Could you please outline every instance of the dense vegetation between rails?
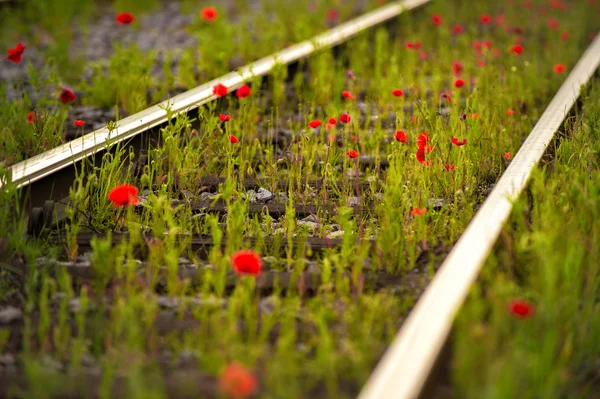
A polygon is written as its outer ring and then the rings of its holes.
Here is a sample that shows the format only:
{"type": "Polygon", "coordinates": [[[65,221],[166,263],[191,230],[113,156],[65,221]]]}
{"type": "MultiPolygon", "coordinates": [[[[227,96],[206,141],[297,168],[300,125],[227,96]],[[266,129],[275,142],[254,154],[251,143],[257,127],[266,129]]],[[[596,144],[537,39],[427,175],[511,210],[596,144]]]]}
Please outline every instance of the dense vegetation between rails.
{"type": "Polygon", "coordinates": [[[474,289],[458,319],[454,340],[456,345],[453,375],[460,398],[536,398],[547,397],[594,398],[599,393],[600,307],[598,300],[600,293],[600,224],[600,164],[598,140],[600,136],[600,88],[596,80],[583,102],[584,106],[565,126],[564,133],[554,142],[554,158],[535,172],[527,195],[518,201],[497,249],[486,264],[480,283],[474,289]]]}
{"type": "MultiPolygon", "coordinates": [[[[19,192],[4,184],[0,200],[1,259],[0,316],[1,387],[7,395],[45,397],[83,396],[118,397],[249,397],[279,398],[355,396],[436,269],[525,138],[597,28],[596,4],[527,2],[507,7],[490,2],[438,2],[419,12],[401,15],[392,28],[367,32],[335,51],[323,51],[304,61],[293,76],[282,65],[267,80],[255,79],[234,94],[221,85],[214,88],[220,99],[192,114],[175,117],[161,132],[161,140],[138,158],[127,145],[112,146],[99,164],[84,162],[63,206],[64,221],[51,231],[37,231],[29,237],[19,204],[19,192]],[[86,233],[95,236],[89,243],[82,238],[86,233]]],[[[38,109],[27,124],[27,102],[12,101],[13,116],[7,122],[38,131],[49,123],[62,123],[56,116],[38,109]]],[[[59,98],[48,109],[69,111],[59,98]]],[[[282,11],[289,18],[294,9],[282,11]]]]}

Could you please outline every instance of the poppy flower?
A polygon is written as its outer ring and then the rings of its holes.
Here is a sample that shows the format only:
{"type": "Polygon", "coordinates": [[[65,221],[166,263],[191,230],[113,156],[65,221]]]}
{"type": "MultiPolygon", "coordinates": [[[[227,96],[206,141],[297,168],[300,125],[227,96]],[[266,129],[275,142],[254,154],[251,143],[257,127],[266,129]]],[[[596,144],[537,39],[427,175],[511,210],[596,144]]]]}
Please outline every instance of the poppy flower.
{"type": "Polygon", "coordinates": [[[505,22],[505,16],[503,15],[498,15],[495,17],[495,21],[497,25],[503,25],[505,22]]]}
{"type": "Polygon", "coordinates": [[[460,116],[461,121],[462,120],[466,120],[467,116],[466,113],[462,113],[460,116]]]}
{"type": "Polygon", "coordinates": [[[210,23],[214,22],[218,17],[219,14],[216,8],[212,7],[206,7],[201,10],[200,15],[202,19],[210,23]]]}
{"type": "Polygon", "coordinates": [[[455,170],[455,166],[451,164],[447,163],[444,166],[445,170],[448,171],[453,171],[455,170]]]}
{"type": "Polygon", "coordinates": [[[449,92],[444,92],[440,94],[441,99],[442,98],[445,98],[448,102],[452,102],[451,96],[449,92]]]}
{"type": "Polygon", "coordinates": [[[351,116],[345,113],[343,114],[341,114],[339,118],[340,121],[345,124],[349,123],[351,120],[351,116]]]}
{"type": "Polygon", "coordinates": [[[534,305],[525,300],[519,299],[514,299],[509,302],[508,307],[509,310],[513,316],[519,318],[524,319],[530,317],[535,311],[534,305]]]}
{"type": "Polygon", "coordinates": [[[223,122],[227,122],[231,120],[232,118],[231,116],[224,114],[219,114],[219,119],[223,122]]]}
{"type": "Polygon", "coordinates": [[[336,125],[335,124],[327,123],[325,126],[325,127],[327,130],[331,130],[336,128],[336,125]]]}
{"type": "Polygon", "coordinates": [[[464,33],[464,29],[462,25],[456,24],[452,26],[452,32],[457,35],[464,33]]]}
{"type": "Polygon", "coordinates": [[[559,21],[557,19],[553,18],[549,18],[547,21],[547,24],[549,28],[554,29],[558,29],[560,25],[559,21]]]}
{"type": "Polygon", "coordinates": [[[569,36],[569,32],[565,30],[566,31],[561,32],[560,38],[562,42],[566,42],[568,40],[569,36]]]}
{"type": "Polygon", "coordinates": [[[213,87],[213,94],[220,98],[224,96],[228,93],[228,88],[222,84],[219,83],[213,87]]]}
{"type": "Polygon", "coordinates": [[[239,275],[243,275],[256,276],[260,274],[262,270],[262,261],[259,255],[255,252],[251,250],[240,250],[231,255],[231,263],[235,272],[239,275]]]}
{"type": "Polygon", "coordinates": [[[235,144],[239,141],[237,137],[233,135],[229,135],[228,138],[231,144],[235,144]]]}
{"type": "Polygon", "coordinates": [[[108,195],[108,199],[113,203],[113,207],[116,208],[126,206],[135,205],[139,203],[139,199],[137,196],[138,191],[136,187],[132,185],[128,184],[122,184],[117,186],[110,191],[108,195]]]}
{"type": "Polygon", "coordinates": [[[424,149],[425,147],[429,142],[429,137],[427,132],[422,132],[417,138],[417,145],[419,149],[424,149]]]}
{"type": "Polygon", "coordinates": [[[339,12],[335,9],[332,9],[328,11],[326,15],[328,21],[333,22],[335,22],[339,16],[339,12]]]}
{"type": "Polygon", "coordinates": [[[420,41],[412,42],[407,41],[406,43],[405,41],[405,47],[408,49],[416,50],[420,49],[422,44],[420,41]]]}
{"type": "Polygon", "coordinates": [[[511,109],[508,109],[506,112],[507,115],[509,116],[513,116],[515,114],[515,110],[511,109]]]}
{"type": "Polygon", "coordinates": [[[478,114],[477,113],[473,113],[469,115],[469,118],[472,119],[476,119],[478,118],[478,114]]]}
{"type": "Polygon", "coordinates": [[[321,125],[321,121],[319,120],[312,120],[308,125],[309,127],[314,129],[319,127],[321,125]]]}
{"type": "Polygon", "coordinates": [[[462,79],[459,78],[455,80],[454,85],[455,88],[459,88],[464,86],[465,85],[465,81],[462,79]]]}
{"type": "Polygon", "coordinates": [[[135,18],[131,13],[127,12],[121,12],[117,14],[115,18],[117,23],[123,25],[127,25],[131,23],[135,20],[135,18]]]}
{"type": "Polygon", "coordinates": [[[219,388],[222,394],[223,394],[234,399],[244,399],[248,398],[254,394],[258,387],[257,377],[243,365],[237,362],[233,362],[223,369],[219,377],[219,388]]]}
{"type": "Polygon", "coordinates": [[[519,44],[514,44],[514,45],[510,47],[509,51],[511,54],[518,55],[522,54],[523,50],[523,47],[519,44]]]}
{"type": "Polygon", "coordinates": [[[328,123],[333,125],[337,124],[337,119],[333,117],[332,117],[328,119],[328,123]]]}
{"type": "Polygon", "coordinates": [[[74,120],[74,125],[77,127],[81,127],[85,125],[85,121],[81,120],[74,120]]]}
{"type": "Polygon", "coordinates": [[[419,58],[423,61],[425,61],[426,60],[428,56],[427,52],[423,51],[422,51],[420,52],[419,53],[419,58]]]}
{"type": "Polygon", "coordinates": [[[346,155],[351,159],[356,159],[358,156],[359,155],[357,151],[354,150],[350,150],[346,152],[346,155]]]}
{"type": "Polygon", "coordinates": [[[420,216],[424,215],[427,211],[427,208],[421,208],[414,206],[411,212],[411,214],[414,216],[420,216]]]}
{"type": "Polygon", "coordinates": [[[394,138],[398,141],[402,143],[405,143],[407,140],[407,136],[405,132],[401,130],[395,132],[394,138]]]}
{"type": "Polygon", "coordinates": [[[485,65],[485,61],[483,60],[478,60],[477,62],[477,66],[481,68],[483,68],[485,65]]]}
{"type": "Polygon", "coordinates": [[[457,146],[464,146],[466,144],[467,140],[468,139],[464,138],[462,139],[464,140],[460,141],[456,138],[454,136],[451,140],[452,144],[456,145],[457,146]]]}
{"type": "Polygon", "coordinates": [[[416,116],[411,116],[411,121],[416,123],[418,121],[418,117],[416,116]]]}
{"type": "Polygon", "coordinates": [[[553,67],[553,71],[558,74],[563,73],[566,69],[565,65],[563,64],[557,64],[553,67]]]}
{"type": "Polygon", "coordinates": [[[484,14],[479,17],[479,23],[483,25],[486,25],[490,23],[491,21],[491,16],[488,14],[484,14]]]}
{"type": "Polygon", "coordinates": [[[332,134],[331,134],[327,136],[329,142],[333,142],[336,141],[336,135],[332,134]]]}
{"type": "Polygon", "coordinates": [[[485,48],[489,49],[493,47],[493,42],[490,40],[484,40],[486,41],[482,41],[484,42],[482,43],[485,48]]]}
{"type": "Polygon", "coordinates": [[[236,96],[241,99],[245,98],[251,95],[251,90],[250,86],[246,85],[244,85],[239,88],[238,88],[236,92],[236,96]]]}
{"type": "Polygon", "coordinates": [[[396,89],[392,91],[392,95],[396,97],[402,97],[404,94],[403,90],[399,89],[396,89]]]}
{"type": "Polygon", "coordinates": [[[459,75],[460,75],[463,69],[463,65],[461,62],[455,61],[454,61],[452,65],[454,75],[458,76],[459,75]]]}
{"type": "Polygon", "coordinates": [[[442,17],[438,14],[433,14],[431,18],[432,22],[435,26],[439,26],[441,25],[443,21],[442,17]]]}
{"type": "Polygon", "coordinates": [[[27,119],[28,123],[33,124],[35,123],[35,115],[33,111],[30,111],[28,114],[27,119]]]}
{"type": "Polygon", "coordinates": [[[423,148],[419,148],[416,153],[415,155],[418,162],[422,163],[420,164],[428,165],[428,162],[430,162],[430,161],[426,161],[425,156],[425,152],[423,148]]]}
{"type": "Polygon", "coordinates": [[[75,101],[76,97],[74,93],[71,89],[65,88],[61,88],[61,92],[60,93],[59,98],[61,102],[66,104],[75,101]]]}
{"type": "Polygon", "coordinates": [[[354,95],[349,91],[345,90],[346,91],[342,91],[342,97],[344,97],[346,99],[351,100],[355,99],[354,95]]]}
{"type": "Polygon", "coordinates": [[[510,159],[511,157],[511,152],[505,152],[503,155],[504,158],[506,159],[510,159]]]}
{"type": "Polygon", "coordinates": [[[14,48],[10,49],[8,49],[8,56],[7,58],[11,61],[15,63],[19,63],[22,59],[22,55],[26,47],[21,44],[23,43],[18,43],[14,48]]]}

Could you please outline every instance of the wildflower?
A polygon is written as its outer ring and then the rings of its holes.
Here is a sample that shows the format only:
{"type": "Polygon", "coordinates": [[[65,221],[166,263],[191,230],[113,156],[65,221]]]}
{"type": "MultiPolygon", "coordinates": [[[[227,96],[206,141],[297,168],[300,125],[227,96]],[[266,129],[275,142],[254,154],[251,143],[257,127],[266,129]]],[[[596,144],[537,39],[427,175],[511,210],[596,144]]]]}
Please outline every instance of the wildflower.
{"type": "Polygon", "coordinates": [[[460,141],[456,138],[454,136],[451,140],[452,144],[456,145],[457,146],[464,146],[466,144],[467,140],[468,139],[464,138],[462,139],[464,140],[460,141]]]}
{"type": "Polygon", "coordinates": [[[553,68],[554,72],[558,74],[563,73],[566,69],[565,65],[563,64],[556,64],[553,68]]]}
{"type": "Polygon", "coordinates": [[[396,89],[392,91],[392,95],[396,97],[402,97],[404,94],[403,90],[399,89],[396,89]]]}
{"type": "Polygon", "coordinates": [[[458,35],[464,33],[464,29],[462,25],[456,24],[452,26],[452,32],[456,35],[458,35]]]}
{"type": "Polygon", "coordinates": [[[33,111],[30,111],[28,114],[27,119],[28,123],[33,124],[35,123],[35,115],[33,111]]]}
{"type": "Polygon", "coordinates": [[[566,42],[567,41],[569,36],[569,32],[565,30],[566,31],[561,32],[560,38],[562,42],[566,42]]]}
{"type": "Polygon", "coordinates": [[[493,42],[490,40],[484,40],[486,41],[482,41],[484,42],[482,43],[485,48],[489,49],[493,47],[493,42]]]}
{"type": "Polygon", "coordinates": [[[405,143],[407,140],[407,136],[405,132],[401,130],[395,132],[394,138],[398,141],[402,143],[405,143]]]}
{"type": "Polygon", "coordinates": [[[85,125],[85,121],[81,120],[74,120],[74,125],[77,127],[81,127],[85,125]]]}
{"type": "Polygon", "coordinates": [[[61,88],[61,92],[59,96],[59,98],[61,102],[66,104],[75,101],[76,97],[74,93],[71,89],[65,88],[61,88]]]}
{"type": "Polygon", "coordinates": [[[416,157],[417,161],[424,165],[428,166],[430,163],[430,161],[425,159],[425,152],[424,148],[419,148],[416,153],[416,157]]]}
{"type": "Polygon", "coordinates": [[[308,125],[309,127],[314,129],[318,128],[321,124],[321,121],[319,120],[312,120],[308,125]]]}
{"type": "Polygon", "coordinates": [[[227,122],[231,120],[232,118],[231,116],[224,114],[219,114],[219,119],[223,122],[227,122]]]}
{"type": "Polygon", "coordinates": [[[115,18],[117,23],[123,25],[127,25],[131,23],[135,20],[135,18],[131,13],[127,12],[121,12],[117,14],[115,18]]]}
{"type": "Polygon", "coordinates": [[[488,14],[484,14],[479,17],[479,23],[482,25],[486,25],[490,23],[491,21],[491,16],[488,14]]]}
{"type": "Polygon", "coordinates": [[[418,121],[418,117],[416,116],[411,116],[411,121],[416,123],[418,121]]]}
{"type": "Polygon", "coordinates": [[[347,77],[351,79],[355,79],[356,77],[355,73],[351,70],[347,70],[346,75],[347,77]]]}
{"type": "Polygon", "coordinates": [[[461,121],[462,120],[466,120],[467,116],[466,113],[462,113],[460,116],[461,121]]]}
{"type": "Polygon", "coordinates": [[[438,14],[433,14],[431,18],[432,22],[435,26],[439,26],[441,25],[443,21],[442,17],[438,14]]]}
{"type": "Polygon", "coordinates": [[[253,395],[256,391],[258,387],[256,376],[243,365],[237,362],[233,362],[223,369],[219,377],[219,388],[221,393],[234,399],[244,399],[253,395]]]}
{"type": "Polygon", "coordinates": [[[522,54],[523,50],[523,47],[519,44],[515,44],[510,47],[509,51],[511,54],[518,55],[522,54]]]}
{"type": "Polygon", "coordinates": [[[214,22],[218,17],[218,12],[216,8],[212,7],[205,7],[200,11],[201,18],[210,23],[214,22]]]}
{"type": "Polygon", "coordinates": [[[508,109],[506,112],[507,116],[513,116],[515,114],[515,110],[511,109],[508,109]]]}
{"type": "Polygon", "coordinates": [[[228,92],[228,88],[222,84],[219,83],[213,87],[213,94],[217,96],[219,98],[225,96],[228,92]]]}
{"type": "Polygon", "coordinates": [[[422,132],[417,138],[417,145],[419,149],[424,149],[425,147],[429,142],[429,137],[427,132],[422,132]]]}
{"type": "Polygon", "coordinates": [[[139,203],[139,199],[137,196],[138,191],[136,187],[132,185],[128,184],[122,184],[117,186],[110,191],[108,195],[108,199],[113,203],[113,207],[116,208],[126,206],[135,205],[139,203]]]}
{"type": "Polygon", "coordinates": [[[331,142],[335,142],[336,140],[336,135],[332,134],[331,134],[327,137],[330,143],[331,142]]]}
{"type": "Polygon", "coordinates": [[[414,216],[420,216],[424,215],[427,211],[427,208],[421,208],[414,206],[411,212],[411,214],[414,216]]]}
{"type": "Polygon", "coordinates": [[[428,56],[427,52],[423,51],[422,51],[420,52],[419,53],[419,58],[423,61],[425,61],[426,60],[428,56]]]}
{"type": "Polygon", "coordinates": [[[10,49],[8,49],[8,56],[7,58],[11,61],[15,63],[19,63],[22,59],[22,55],[26,47],[21,44],[23,43],[18,43],[14,48],[10,49]]]}
{"type": "Polygon", "coordinates": [[[353,94],[349,91],[346,90],[342,91],[342,97],[349,100],[354,100],[355,98],[353,94]]]}
{"type": "Polygon", "coordinates": [[[465,85],[465,81],[462,79],[459,78],[455,80],[454,85],[455,88],[459,88],[464,86],[465,85]]]}
{"type": "Polygon", "coordinates": [[[495,17],[495,21],[497,25],[503,25],[505,22],[505,16],[501,14],[495,17]]]}
{"type": "Polygon", "coordinates": [[[346,152],[346,155],[351,159],[356,159],[358,156],[359,155],[357,151],[354,150],[350,150],[346,152]]]}
{"type": "Polygon", "coordinates": [[[351,119],[350,115],[344,113],[340,115],[339,119],[342,123],[346,124],[350,122],[351,120],[351,119]]]}
{"type": "Polygon", "coordinates": [[[231,263],[235,272],[239,275],[245,275],[256,276],[260,274],[262,270],[262,261],[259,255],[255,252],[251,250],[240,250],[231,255],[231,263]]]}
{"type": "Polygon", "coordinates": [[[245,98],[251,95],[251,89],[248,85],[244,85],[239,88],[238,88],[236,92],[236,96],[241,99],[245,98]]]}
{"type": "Polygon", "coordinates": [[[228,138],[231,144],[235,144],[239,141],[237,137],[233,135],[229,135],[228,138]]]}
{"type": "Polygon", "coordinates": [[[549,28],[554,29],[558,29],[560,24],[558,20],[554,18],[550,18],[547,20],[547,24],[549,28]]]}
{"type": "Polygon", "coordinates": [[[478,60],[477,62],[477,66],[481,68],[482,68],[486,65],[484,60],[478,60]]]}
{"type": "Polygon", "coordinates": [[[447,163],[444,166],[445,170],[448,171],[453,171],[455,170],[455,166],[451,164],[447,163]]]}
{"type": "Polygon", "coordinates": [[[405,47],[408,49],[416,50],[420,49],[422,44],[420,41],[412,42],[407,41],[406,43],[405,41],[405,47]]]}
{"type": "Polygon", "coordinates": [[[473,113],[469,115],[469,118],[472,119],[476,119],[478,118],[478,114],[477,113],[473,113]]]}
{"type": "Polygon", "coordinates": [[[445,91],[447,92],[442,92],[440,95],[441,98],[445,98],[448,102],[452,102],[451,95],[450,95],[449,91],[445,91]]]}
{"type": "Polygon", "coordinates": [[[533,305],[527,301],[520,299],[514,299],[509,302],[508,307],[509,311],[511,312],[513,316],[522,319],[527,318],[533,314],[535,309],[533,305]]]}
{"type": "Polygon", "coordinates": [[[458,76],[459,75],[460,75],[463,69],[463,65],[461,62],[455,61],[454,61],[452,65],[454,75],[458,76]]]}
{"type": "Polygon", "coordinates": [[[338,18],[339,17],[339,13],[336,9],[332,9],[327,12],[327,20],[331,22],[335,22],[338,18]]]}
{"type": "Polygon", "coordinates": [[[328,124],[335,125],[337,124],[337,119],[333,117],[332,117],[328,119],[328,124]]]}
{"type": "Polygon", "coordinates": [[[503,155],[504,158],[506,159],[510,159],[511,157],[511,152],[505,152],[503,155]]]}

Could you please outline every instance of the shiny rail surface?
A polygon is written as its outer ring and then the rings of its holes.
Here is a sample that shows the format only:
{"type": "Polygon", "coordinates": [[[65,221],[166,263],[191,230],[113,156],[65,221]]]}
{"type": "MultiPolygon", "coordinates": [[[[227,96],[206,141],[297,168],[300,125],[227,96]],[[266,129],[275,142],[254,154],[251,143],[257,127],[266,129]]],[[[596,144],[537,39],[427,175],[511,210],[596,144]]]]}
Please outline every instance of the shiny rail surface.
{"type": "Polygon", "coordinates": [[[253,77],[267,75],[276,65],[288,64],[305,57],[319,50],[335,46],[348,40],[363,31],[390,20],[404,12],[428,3],[433,0],[404,0],[387,5],[342,24],[309,40],[298,43],[257,61],[167,100],[119,121],[115,130],[110,131],[105,127],[14,165],[11,169],[13,184],[19,188],[43,178],[72,164],[105,149],[108,144],[114,144],[131,138],[167,121],[166,107],[170,108],[174,116],[194,109],[216,98],[212,88],[219,83],[227,86],[230,91],[237,89],[245,82],[253,77]]]}
{"type": "Polygon", "coordinates": [[[600,64],[600,35],[598,35],[573,69],[488,197],[454,247],[417,303],[360,394],[359,399],[413,399],[419,397],[440,352],[449,334],[456,314],[467,295],[481,268],[490,252],[511,212],[513,203],[526,186],[533,168],[537,165],[556,132],[579,96],[580,90],[592,77],[600,64]]]}

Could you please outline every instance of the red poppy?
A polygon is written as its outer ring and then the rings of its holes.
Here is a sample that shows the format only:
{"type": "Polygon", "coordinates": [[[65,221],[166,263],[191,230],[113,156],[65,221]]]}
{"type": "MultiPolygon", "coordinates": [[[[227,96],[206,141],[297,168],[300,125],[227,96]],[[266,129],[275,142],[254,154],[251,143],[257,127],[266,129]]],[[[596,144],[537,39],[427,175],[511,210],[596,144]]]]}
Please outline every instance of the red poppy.
{"type": "Polygon", "coordinates": [[[462,25],[456,24],[452,26],[452,32],[457,35],[462,34],[464,31],[464,29],[462,25]]]}
{"type": "Polygon", "coordinates": [[[405,41],[405,47],[408,49],[416,50],[420,49],[422,44],[420,41],[412,42],[407,41],[406,43],[405,41]]]}
{"type": "Polygon", "coordinates": [[[122,184],[117,186],[110,191],[108,195],[108,199],[113,203],[113,207],[116,208],[126,206],[135,205],[139,203],[139,199],[137,196],[138,191],[136,187],[132,185],[128,184],[122,184]]]}
{"type": "Polygon", "coordinates": [[[396,89],[392,91],[392,95],[396,97],[402,97],[404,94],[403,90],[399,89],[396,89]]]}
{"type": "Polygon", "coordinates": [[[456,145],[457,146],[464,146],[466,144],[467,140],[468,139],[464,138],[462,139],[464,140],[460,141],[456,138],[454,136],[451,140],[452,144],[456,145]]]}
{"type": "Polygon", "coordinates": [[[547,21],[547,25],[552,29],[558,29],[560,25],[559,21],[557,19],[553,18],[549,18],[547,21]]]}
{"type": "Polygon", "coordinates": [[[416,116],[411,116],[411,121],[416,123],[418,121],[418,117],[416,116]]]}
{"type": "Polygon", "coordinates": [[[213,87],[213,94],[220,98],[224,96],[228,93],[228,88],[222,84],[219,83],[213,87]]]}
{"type": "Polygon", "coordinates": [[[503,15],[498,15],[495,17],[495,21],[497,25],[503,25],[505,22],[505,16],[503,15]]]}
{"type": "Polygon", "coordinates": [[[223,369],[219,377],[219,388],[222,394],[223,394],[234,399],[244,399],[248,398],[254,394],[258,388],[258,384],[256,376],[243,365],[237,362],[233,362],[223,369]]]}
{"type": "Polygon", "coordinates": [[[405,143],[407,140],[407,136],[405,132],[401,130],[395,132],[394,138],[398,141],[402,143],[405,143]]]}
{"type": "Polygon", "coordinates": [[[127,12],[121,12],[117,14],[115,19],[117,23],[123,25],[127,25],[131,23],[135,20],[135,18],[131,13],[127,12]]]}
{"type": "Polygon", "coordinates": [[[554,72],[558,74],[562,73],[566,70],[566,66],[563,64],[556,64],[553,68],[554,72]]]}
{"type": "Polygon", "coordinates": [[[419,149],[424,149],[425,147],[429,142],[429,137],[427,132],[422,132],[417,138],[417,145],[419,149]]]}
{"type": "Polygon", "coordinates": [[[487,40],[483,41],[483,46],[488,49],[492,48],[493,46],[493,42],[490,40],[487,40]]]}
{"type": "Polygon", "coordinates": [[[339,12],[337,11],[338,10],[332,9],[327,12],[327,17],[328,21],[333,22],[335,22],[339,16],[339,12]]]}
{"type": "Polygon", "coordinates": [[[314,129],[319,127],[321,125],[321,121],[319,120],[312,120],[308,125],[309,127],[314,129]]]}
{"type": "Polygon", "coordinates": [[[420,216],[424,215],[427,211],[427,208],[421,208],[414,206],[411,212],[411,214],[414,216],[420,216]]]}
{"type": "Polygon", "coordinates": [[[229,135],[228,138],[231,144],[235,144],[239,141],[237,137],[233,135],[229,135]]]}
{"type": "Polygon", "coordinates": [[[336,136],[333,134],[328,135],[327,137],[330,142],[334,142],[336,140],[336,136]]]}
{"type": "Polygon", "coordinates": [[[447,163],[444,166],[445,170],[448,171],[453,171],[455,170],[455,166],[451,164],[447,163]]]}
{"type": "Polygon", "coordinates": [[[250,86],[246,85],[244,85],[239,88],[238,88],[236,92],[236,96],[241,99],[245,98],[251,95],[251,90],[250,86]]]}
{"type": "Polygon", "coordinates": [[[219,119],[223,122],[227,122],[231,120],[232,118],[231,116],[224,114],[219,114],[219,119]]]}
{"type": "Polygon", "coordinates": [[[483,25],[489,24],[491,21],[491,16],[488,14],[484,14],[479,17],[479,23],[483,25]]]}
{"type": "Polygon", "coordinates": [[[477,66],[481,68],[483,68],[485,65],[485,61],[481,60],[478,60],[477,62],[477,66]]]}
{"type": "Polygon", "coordinates": [[[460,75],[463,69],[463,65],[461,62],[455,61],[454,61],[452,65],[454,75],[460,75]]]}
{"type": "Polygon", "coordinates": [[[432,22],[435,26],[437,26],[441,25],[443,21],[442,17],[438,14],[433,14],[431,18],[432,22]]]}
{"type": "Polygon", "coordinates": [[[426,60],[428,56],[427,52],[423,51],[419,52],[419,57],[422,61],[426,60]]]}
{"type": "Polygon", "coordinates": [[[465,85],[465,81],[462,79],[459,78],[455,80],[454,85],[455,88],[459,88],[464,86],[465,85]]]}
{"type": "Polygon", "coordinates": [[[214,22],[218,17],[219,14],[216,8],[212,7],[205,7],[200,11],[201,18],[210,23],[214,22]]]}
{"type": "Polygon", "coordinates": [[[350,150],[346,153],[349,158],[354,159],[358,157],[358,152],[354,150],[350,150]]]}
{"type": "Polygon", "coordinates": [[[351,120],[351,116],[345,113],[343,114],[341,114],[339,118],[340,121],[345,124],[349,123],[351,120]]]}
{"type": "Polygon", "coordinates": [[[10,49],[8,49],[7,54],[8,52],[8,56],[7,58],[11,61],[15,63],[19,63],[22,59],[22,55],[26,47],[21,44],[23,43],[18,43],[14,48],[10,49]]]}
{"type": "Polygon", "coordinates": [[[85,121],[81,120],[74,120],[74,125],[77,127],[81,127],[85,125],[85,121]]]}
{"type": "Polygon", "coordinates": [[[337,119],[333,117],[332,117],[328,119],[328,123],[332,125],[338,124],[337,123],[337,119]]]}
{"type": "Polygon", "coordinates": [[[74,93],[71,89],[65,88],[61,88],[61,94],[60,92],[59,98],[61,102],[66,104],[75,101],[76,97],[74,93]]]}
{"type": "Polygon", "coordinates": [[[510,47],[509,51],[511,54],[518,55],[522,54],[523,50],[523,47],[519,44],[514,44],[514,45],[510,47]]]}
{"type": "Polygon", "coordinates": [[[569,36],[569,32],[565,30],[566,31],[561,32],[561,33],[560,37],[561,41],[566,42],[568,40],[569,36]]]}
{"type": "Polygon", "coordinates": [[[251,250],[240,250],[231,255],[231,263],[235,272],[239,275],[243,275],[256,276],[260,274],[262,270],[262,261],[260,256],[255,252],[251,250]]]}
{"type": "Polygon", "coordinates": [[[504,158],[506,159],[510,159],[511,157],[511,152],[505,152],[503,155],[504,158]]]}
{"type": "Polygon", "coordinates": [[[445,92],[444,92],[440,94],[440,97],[445,98],[448,102],[452,102],[451,96],[449,92],[449,91],[445,92]]]}
{"type": "Polygon", "coordinates": [[[335,124],[327,123],[325,127],[327,130],[331,130],[336,128],[336,125],[335,124]]]}
{"type": "Polygon", "coordinates": [[[509,302],[508,307],[509,310],[512,314],[514,316],[522,319],[530,317],[535,311],[534,305],[529,302],[525,300],[519,299],[514,299],[509,302]]]}
{"type": "Polygon", "coordinates": [[[355,99],[354,95],[349,91],[345,90],[346,91],[342,91],[342,97],[344,97],[346,99],[351,100],[355,99]]]}
{"type": "Polygon", "coordinates": [[[509,116],[513,116],[515,114],[515,110],[511,109],[508,109],[506,112],[507,115],[509,116]]]}
{"type": "Polygon", "coordinates": [[[460,116],[461,121],[462,120],[466,120],[467,116],[466,113],[462,113],[460,116]]]}
{"type": "Polygon", "coordinates": [[[478,118],[478,114],[477,113],[473,113],[469,115],[469,118],[472,119],[476,119],[478,118]]]}
{"type": "Polygon", "coordinates": [[[35,123],[35,115],[33,111],[30,111],[28,114],[27,119],[28,123],[33,124],[35,123]]]}

